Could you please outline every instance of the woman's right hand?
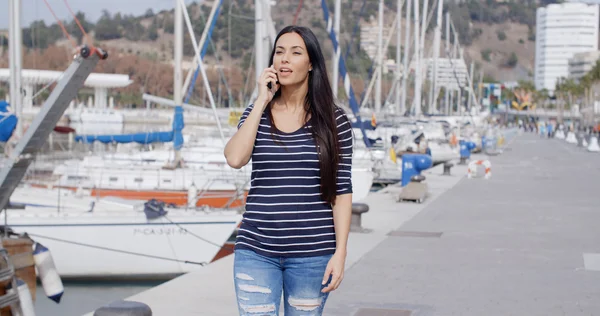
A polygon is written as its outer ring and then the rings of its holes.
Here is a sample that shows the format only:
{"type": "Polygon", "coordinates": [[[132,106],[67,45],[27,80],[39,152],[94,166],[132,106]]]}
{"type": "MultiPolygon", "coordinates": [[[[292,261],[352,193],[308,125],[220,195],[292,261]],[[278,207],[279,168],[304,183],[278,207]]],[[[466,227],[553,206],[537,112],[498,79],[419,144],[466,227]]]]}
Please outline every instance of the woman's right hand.
{"type": "Polygon", "coordinates": [[[258,94],[257,101],[264,104],[259,104],[266,106],[273,98],[275,94],[278,90],[280,88],[280,84],[278,83],[277,72],[272,64],[270,67],[264,69],[259,79],[258,88],[258,94]],[[268,83],[271,83],[271,89],[268,88],[268,83]]]}

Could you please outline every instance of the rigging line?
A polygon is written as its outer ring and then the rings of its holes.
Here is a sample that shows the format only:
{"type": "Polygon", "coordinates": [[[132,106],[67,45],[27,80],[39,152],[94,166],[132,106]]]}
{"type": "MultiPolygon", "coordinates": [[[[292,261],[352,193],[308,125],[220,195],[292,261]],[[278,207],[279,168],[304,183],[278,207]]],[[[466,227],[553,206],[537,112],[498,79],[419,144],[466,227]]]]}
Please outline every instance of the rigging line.
{"type": "Polygon", "coordinates": [[[179,224],[175,222],[173,222],[170,218],[165,215],[163,215],[163,217],[173,224],[187,233],[195,237],[200,240],[217,247],[220,249],[225,248],[225,246],[214,243],[199,236],[193,233],[187,229],[183,227],[179,224]]]}
{"type": "Polygon", "coordinates": [[[60,27],[63,32],[63,34],[68,38],[66,39],[70,40],[73,45],[73,48],[76,48],[78,46],[74,39],[70,36],[65,27],[63,23],[58,18],[55,13],[52,9],[50,5],[47,0],[44,0],[45,3],[48,8],[60,27]]]}
{"type": "Polygon", "coordinates": [[[111,248],[87,244],[68,240],[51,237],[46,236],[37,234],[28,233],[29,236],[37,237],[70,244],[91,248],[109,251],[114,252],[143,257],[181,263],[191,264],[195,264],[204,266],[208,263],[205,262],[198,262],[185,260],[181,260],[164,257],[145,254],[111,248]]]}
{"type": "Polygon", "coordinates": [[[86,32],[82,26],[79,20],[73,12],[70,6],[67,1],[68,0],[63,0],[67,8],[74,19],[74,20],[79,27],[79,29],[80,29],[85,40],[84,39],[84,43],[86,43],[85,39],[86,41],[87,39],[87,44],[91,45],[89,38],[86,32]]]}
{"type": "Polygon", "coordinates": [[[298,17],[301,11],[303,4],[303,0],[300,0],[296,10],[296,12],[294,16],[293,23],[291,24],[296,25],[298,17]]]}

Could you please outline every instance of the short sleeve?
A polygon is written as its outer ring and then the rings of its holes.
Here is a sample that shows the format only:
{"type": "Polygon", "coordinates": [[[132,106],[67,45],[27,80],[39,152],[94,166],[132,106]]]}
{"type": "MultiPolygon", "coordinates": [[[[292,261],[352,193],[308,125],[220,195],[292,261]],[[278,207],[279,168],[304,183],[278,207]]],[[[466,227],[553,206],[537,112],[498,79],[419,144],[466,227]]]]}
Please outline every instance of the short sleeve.
{"type": "Polygon", "coordinates": [[[237,128],[240,129],[243,124],[249,115],[253,108],[253,104],[250,104],[245,110],[240,118],[237,128]]]}
{"type": "Polygon", "coordinates": [[[337,108],[335,112],[340,152],[340,157],[337,174],[337,195],[352,193],[352,181],[351,177],[352,171],[353,141],[354,141],[351,123],[342,109],[337,108]]]}

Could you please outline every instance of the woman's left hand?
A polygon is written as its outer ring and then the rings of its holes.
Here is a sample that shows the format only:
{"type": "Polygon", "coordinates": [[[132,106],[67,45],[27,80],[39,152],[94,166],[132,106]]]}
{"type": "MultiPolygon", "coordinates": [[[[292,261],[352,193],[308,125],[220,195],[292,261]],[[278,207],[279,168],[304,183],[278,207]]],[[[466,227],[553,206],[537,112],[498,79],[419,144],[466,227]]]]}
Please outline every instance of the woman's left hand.
{"type": "Polygon", "coordinates": [[[330,292],[337,289],[343,280],[346,255],[347,254],[336,251],[329,261],[327,265],[323,279],[322,284],[325,285],[329,279],[331,274],[331,281],[327,287],[321,290],[324,293],[330,292]]]}

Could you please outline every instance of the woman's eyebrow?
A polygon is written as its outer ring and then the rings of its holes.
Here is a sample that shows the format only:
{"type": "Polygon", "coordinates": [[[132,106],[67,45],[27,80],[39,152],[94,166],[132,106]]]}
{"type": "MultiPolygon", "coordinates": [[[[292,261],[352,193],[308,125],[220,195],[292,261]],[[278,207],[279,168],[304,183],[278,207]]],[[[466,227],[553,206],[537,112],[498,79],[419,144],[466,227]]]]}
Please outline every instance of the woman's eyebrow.
{"type": "MultiPolygon", "coordinates": [[[[293,48],[298,48],[304,50],[304,48],[300,46],[293,46],[290,48],[295,49],[293,48]]],[[[275,48],[280,49],[284,49],[286,48],[282,46],[278,46],[275,48]]]]}

